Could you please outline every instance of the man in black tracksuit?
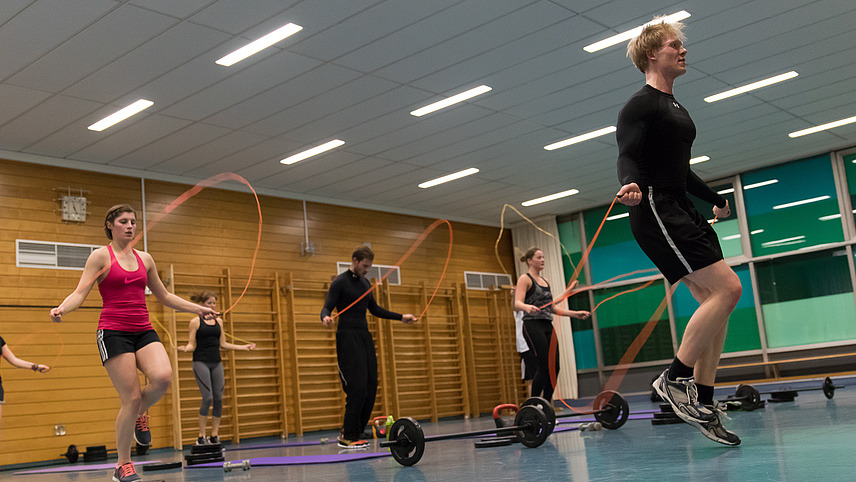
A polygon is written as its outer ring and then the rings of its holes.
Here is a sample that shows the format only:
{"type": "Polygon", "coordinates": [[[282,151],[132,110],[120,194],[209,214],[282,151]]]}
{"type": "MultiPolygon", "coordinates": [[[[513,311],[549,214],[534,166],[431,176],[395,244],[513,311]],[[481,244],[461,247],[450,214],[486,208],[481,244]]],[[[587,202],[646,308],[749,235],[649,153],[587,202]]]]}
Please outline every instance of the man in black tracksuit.
{"type": "Polygon", "coordinates": [[[371,283],[364,277],[373,264],[374,254],[368,246],[362,246],[353,251],[351,268],[336,277],[331,284],[321,313],[322,325],[328,328],[334,319],[330,316],[334,307],[340,314],[336,336],[337,356],[340,378],[347,397],[342,431],[338,438],[338,446],[350,449],[367,447],[368,442],[361,437],[373,410],[378,383],[376,351],[366,318],[366,309],[379,318],[401,320],[406,323],[416,322],[417,318],[411,314],[400,314],[386,310],[377,304],[371,292],[371,283]]]}

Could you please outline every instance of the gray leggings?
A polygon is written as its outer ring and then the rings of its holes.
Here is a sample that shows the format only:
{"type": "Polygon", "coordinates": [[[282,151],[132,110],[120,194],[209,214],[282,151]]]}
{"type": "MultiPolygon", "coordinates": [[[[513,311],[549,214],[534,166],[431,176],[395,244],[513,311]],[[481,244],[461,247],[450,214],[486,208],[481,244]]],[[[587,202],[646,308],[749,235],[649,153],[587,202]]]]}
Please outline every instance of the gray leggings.
{"type": "Polygon", "coordinates": [[[224,370],[222,362],[214,363],[209,363],[198,361],[193,361],[192,366],[194,374],[202,396],[201,408],[199,412],[200,416],[207,416],[213,400],[213,409],[212,413],[213,417],[220,418],[222,415],[222,405],[225,381],[224,378],[224,370]]]}

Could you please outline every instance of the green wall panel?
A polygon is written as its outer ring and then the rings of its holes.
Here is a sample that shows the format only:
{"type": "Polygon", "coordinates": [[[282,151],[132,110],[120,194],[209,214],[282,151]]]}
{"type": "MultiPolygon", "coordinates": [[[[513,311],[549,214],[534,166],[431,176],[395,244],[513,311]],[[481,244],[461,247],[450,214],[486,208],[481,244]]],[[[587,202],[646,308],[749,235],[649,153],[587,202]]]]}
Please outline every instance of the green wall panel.
{"type": "Polygon", "coordinates": [[[595,347],[594,334],[593,330],[590,329],[581,331],[574,331],[573,336],[573,340],[575,352],[576,367],[579,370],[597,367],[597,360],[595,347]]]}
{"type": "Polygon", "coordinates": [[[856,339],[856,306],[852,292],[840,294],[763,305],[763,309],[768,347],[775,348],[856,339]]]}
{"type": "MultiPolygon", "coordinates": [[[[600,329],[611,327],[641,323],[647,322],[665,297],[665,291],[663,281],[657,281],[650,286],[635,292],[624,294],[606,302],[597,309],[597,321],[600,329]]],[[[596,304],[613,295],[640,285],[636,284],[597,290],[594,297],[596,304]]],[[[667,311],[664,311],[664,317],[668,317],[667,311]]]]}

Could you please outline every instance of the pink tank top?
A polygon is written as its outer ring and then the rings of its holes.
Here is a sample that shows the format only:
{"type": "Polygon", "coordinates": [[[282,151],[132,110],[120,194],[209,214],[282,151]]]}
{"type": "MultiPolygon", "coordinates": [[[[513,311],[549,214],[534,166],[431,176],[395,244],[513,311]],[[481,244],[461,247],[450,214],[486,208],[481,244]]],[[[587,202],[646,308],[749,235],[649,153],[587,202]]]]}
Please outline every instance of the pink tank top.
{"type": "Polygon", "coordinates": [[[107,275],[100,283],[98,287],[103,301],[103,306],[99,320],[98,329],[105,329],[132,332],[140,332],[152,329],[145,301],[145,290],[147,283],[147,273],[143,262],[135,250],[134,252],[138,265],[137,270],[132,272],[124,270],[118,262],[110,245],[107,245],[110,256],[110,268],[107,275]]]}

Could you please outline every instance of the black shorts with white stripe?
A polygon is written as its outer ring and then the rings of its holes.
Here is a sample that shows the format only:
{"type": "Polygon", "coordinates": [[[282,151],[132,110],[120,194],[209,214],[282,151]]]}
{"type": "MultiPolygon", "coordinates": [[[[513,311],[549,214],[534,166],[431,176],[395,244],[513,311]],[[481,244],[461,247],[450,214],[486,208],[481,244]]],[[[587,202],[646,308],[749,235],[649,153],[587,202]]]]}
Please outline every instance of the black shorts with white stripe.
{"type": "Polygon", "coordinates": [[[96,341],[102,362],[102,366],[109,359],[123,353],[134,353],[150,343],[156,342],[160,342],[159,335],[152,329],[140,332],[129,332],[114,330],[99,329],[97,332],[97,337],[96,341]]]}
{"type": "Polygon", "coordinates": [[[723,256],[716,233],[708,222],[695,208],[687,195],[663,191],[655,191],[651,186],[641,187],[643,198],[639,204],[630,208],[630,224],[634,237],[641,248],[672,285],[688,274],[722,260],[723,256]]]}

